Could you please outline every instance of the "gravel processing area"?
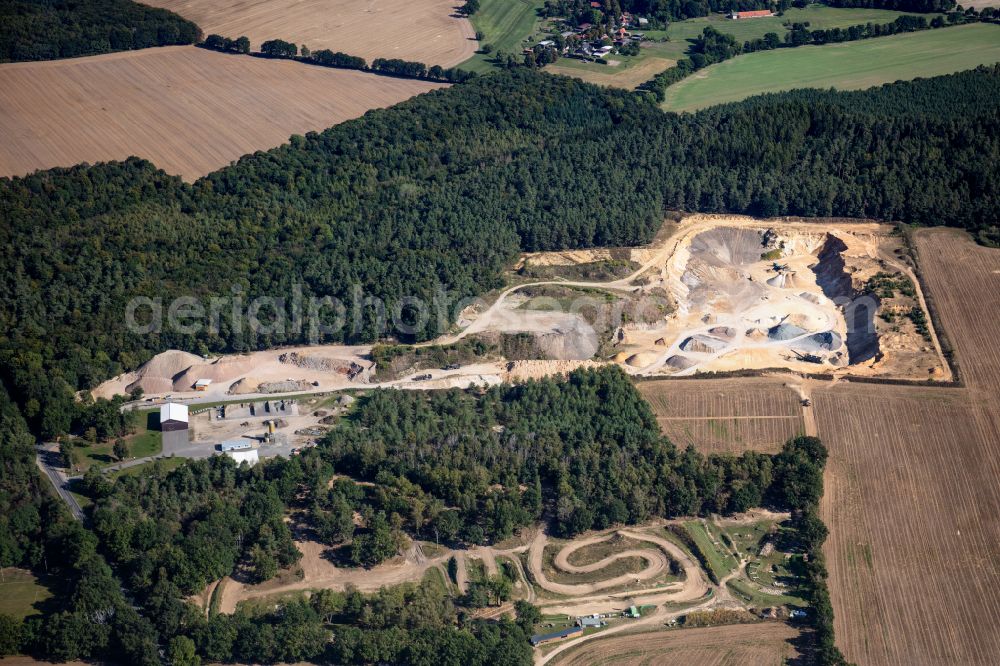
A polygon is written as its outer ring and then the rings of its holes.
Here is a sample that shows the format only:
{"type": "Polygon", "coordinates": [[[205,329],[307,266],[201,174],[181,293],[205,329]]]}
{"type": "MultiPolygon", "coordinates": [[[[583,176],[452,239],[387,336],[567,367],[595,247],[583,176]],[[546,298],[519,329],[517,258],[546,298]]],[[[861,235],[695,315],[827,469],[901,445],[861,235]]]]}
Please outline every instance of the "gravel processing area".
{"type": "Polygon", "coordinates": [[[531,264],[557,271],[554,279],[516,284],[463,311],[456,332],[427,344],[449,346],[471,335],[526,334],[533,337],[536,358],[511,360],[488,358],[412,373],[384,381],[377,380],[370,346],[321,345],[206,358],[179,351],[165,351],[137,370],[104,382],[93,394],[106,397],[140,388],[147,397],[203,402],[381,386],[421,389],[464,387],[542,376],[596,363],[617,363],[633,375],[683,377],[705,372],[782,368],[799,372],[948,380],[952,376],[927,316],[919,284],[903,241],[890,226],[870,222],[758,220],[750,217],[696,215],[666,224],[657,241],[647,247],[619,250],[636,270],[618,279],[601,282],[564,279],[557,274],[609,260],[595,252],[531,254],[531,264]]]}

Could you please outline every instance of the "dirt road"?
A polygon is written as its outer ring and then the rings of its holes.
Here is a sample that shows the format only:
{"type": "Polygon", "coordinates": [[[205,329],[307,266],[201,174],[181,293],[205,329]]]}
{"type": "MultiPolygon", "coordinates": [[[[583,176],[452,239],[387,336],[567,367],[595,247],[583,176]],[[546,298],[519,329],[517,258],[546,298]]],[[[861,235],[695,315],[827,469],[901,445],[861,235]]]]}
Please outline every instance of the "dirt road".
{"type": "MultiPolygon", "coordinates": [[[[652,579],[664,574],[669,564],[665,553],[681,564],[685,577],[683,585],[670,589],[669,598],[676,601],[686,601],[699,598],[707,592],[708,588],[700,568],[682,549],[665,539],[642,532],[623,530],[602,535],[598,535],[573,542],[559,552],[554,561],[556,567],[572,573],[597,571],[614,561],[626,557],[642,557],[650,565],[638,573],[625,574],[593,583],[563,584],[548,580],[543,569],[543,556],[548,537],[544,530],[539,530],[530,544],[528,565],[532,576],[539,587],[556,594],[593,599],[589,595],[608,589],[652,579]],[[651,542],[664,552],[659,552],[641,549],[629,550],[614,554],[594,564],[582,566],[571,565],[568,561],[569,555],[583,547],[605,541],[617,534],[633,539],[651,542]]],[[[648,591],[662,593],[664,589],[660,587],[648,591]]],[[[630,594],[640,594],[641,590],[630,594]]],[[[613,598],[608,594],[605,599],[613,598]]]]}

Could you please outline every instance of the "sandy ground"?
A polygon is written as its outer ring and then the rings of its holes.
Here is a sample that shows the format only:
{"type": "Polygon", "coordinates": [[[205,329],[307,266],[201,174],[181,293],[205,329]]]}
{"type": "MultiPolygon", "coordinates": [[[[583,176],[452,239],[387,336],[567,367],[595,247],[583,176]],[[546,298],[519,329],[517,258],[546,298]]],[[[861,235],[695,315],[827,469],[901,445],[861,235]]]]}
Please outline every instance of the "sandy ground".
{"type": "Polygon", "coordinates": [[[248,36],[255,51],[263,41],[277,38],[307,46],[313,50],[328,49],[366,58],[370,62],[376,58],[398,58],[422,62],[428,65],[454,66],[470,58],[478,47],[471,22],[456,15],[455,7],[461,4],[450,0],[367,0],[363,2],[348,0],[149,0],[146,4],[171,10],[197,23],[206,34],[214,33],[233,38],[243,35],[248,36]]]}
{"type": "MultiPolygon", "coordinates": [[[[637,530],[619,530],[574,540],[558,552],[553,563],[557,568],[570,573],[579,573],[599,571],[615,560],[627,557],[638,557],[646,560],[647,565],[641,572],[625,574],[593,583],[573,584],[561,584],[548,580],[543,569],[543,553],[548,539],[544,531],[539,529],[529,548],[529,570],[537,585],[545,590],[556,594],[574,597],[585,597],[607,589],[633,583],[637,585],[665,574],[669,565],[668,556],[681,564],[685,577],[683,584],[673,585],[669,587],[669,599],[675,601],[688,601],[702,597],[709,589],[699,566],[680,548],[665,539],[637,530]],[[584,547],[612,539],[617,534],[630,538],[654,543],[663,552],[647,549],[628,549],[611,555],[597,562],[583,566],[573,566],[567,559],[576,551],[584,547]]],[[[657,588],[656,592],[664,592],[664,588],[657,588]]]]}
{"type": "Polygon", "coordinates": [[[157,48],[58,61],[0,64],[0,176],[21,176],[38,169],[124,159],[133,155],[145,158],[166,171],[193,180],[257,150],[268,149],[286,142],[291,134],[320,130],[359,116],[371,109],[389,106],[441,85],[295,63],[221,54],[189,46],[157,48]]]}
{"type": "Polygon", "coordinates": [[[235,580],[228,580],[222,594],[220,612],[233,613],[240,601],[293,591],[330,588],[343,590],[350,583],[363,592],[373,592],[384,586],[390,586],[420,580],[429,568],[445,564],[451,552],[432,558],[424,557],[418,546],[413,546],[403,555],[370,569],[339,568],[324,556],[327,546],[312,540],[298,540],[294,543],[303,555],[300,565],[304,574],[301,580],[280,584],[247,585],[235,580]]]}
{"type": "MultiPolygon", "coordinates": [[[[874,375],[918,379],[951,377],[932,326],[932,341],[923,340],[908,321],[890,330],[876,318],[883,345],[881,358],[849,366],[845,342],[847,326],[843,310],[821,292],[812,269],[823,244],[834,235],[845,243],[845,267],[856,289],[879,270],[893,271],[910,277],[917,288],[916,304],[925,302],[913,272],[892,253],[900,241],[889,236],[889,227],[874,223],[776,221],[734,216],[692,215],[677,224],[670,222],[657,244],[632,250],[629,257],[640,265],[631,275],[605,283],[554,279],[507,287],[495,299],[464,310],[459,330],[425,344],[450,345],[472,334],[529,332],[544,337],[551,348],[560,350],[562,360],[476,363],[450,370],[433,370],[431,381],[407,378],[377,385],[416,389],[459,388],[549,375],[596,364],[589,357],[597,347],[599,333],[576,310],[542,311],[524,308],[524,289],[543,286],[595,289],[635,300],[667,292],[677,311],[620,326],[614,361],[631,374],[649,376],[685,376],[702,372],[786,367],[794,372],[874,375]],[[783,256],[775,261],[762,259],[759,243],[767,230],[776,229],[783,256]],[[817,354],[823,362],[812,363],[801,356],[802,352],[817,354]],[[816,336],[828,336],[829,345],[817,349],[816,336]],[[792,333],[782,338],[771,335],[779,327],[792,333]]],[[[336,364],[370,367],[368,346],[325,345],[265,351],[206,360],[180,352],[165,352],[140,369],[105,382],[93,394],[108,397],[140,385],[147,396],[197,402],[226,399],[235,394],[249,399],[263,396],[258,385],[297,381],[298,386],[287,394],[377,386],[364,374],[354,378],[318,365],[282,363],[278,358],[290,352],[336,364]],[[200,377],[214,380],[206,392],[194,392],[191,385],[200,377]]],[[[527,260],[540,265],[585,263],[606,258],[605,250],[533,254],[527,260]]]]}

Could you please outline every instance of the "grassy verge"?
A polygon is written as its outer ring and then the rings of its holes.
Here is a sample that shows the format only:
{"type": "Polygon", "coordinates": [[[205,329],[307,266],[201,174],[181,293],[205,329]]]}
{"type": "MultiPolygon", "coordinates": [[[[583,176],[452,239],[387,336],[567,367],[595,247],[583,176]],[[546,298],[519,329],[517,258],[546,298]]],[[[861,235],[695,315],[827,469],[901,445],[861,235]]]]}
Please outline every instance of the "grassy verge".
{"type": "Polygon", "coordinates": [[[979,23],[866,40],[821,46],[808,46],[747,54],[711,66],[667,88],[663,109],[671,111],[691,111],[719,104],[741,100],[757,94],[803,88],[863,89],[899,80],[942,75],[973,68],[979,65],[1000,62],[1000,26],[979,23]]]}
{"type": "Polygon", "coordinates": [[[122,476],[137,476],[150,471],[157,465],[165,473],[173,470],[183,465],[189,459],[181,457],[165,457],[122,470],[109,473],[112,478],[116,479],[122,476]]]}
{"type": "Polygon", "coordinates": [[[804,599],[796,595],[771,595],[757,590],[750,584],[742,580],[734,579],[726,583],[728,589],[736,596],[750,605],[758,608],[771,606],[786,605],[804,607],[808,605],[804,599]]]}
{"type": "MultiPolygon", "coordinates": [[[[156,455],[162,451],[162,434],[159,429],[159,410],[140,411],[136,431],[132,434],[123,438],[128,446],[130,458],[138,458],[156,455]]],[[[104,468],[119,463],[113,452],[114,440],[87,445],[86,440],[78,439],[74,441],[77,446],[79,474],[92,467],[104,468]]]]}
{"type": "Polygon", "coordinates": [[[689,521],[684,523],[684,527],[704,556],[707,563],[719,580],[738,566],[735,559],[716,534],[711,533],[704,523],[697,521],[689,521]]]}

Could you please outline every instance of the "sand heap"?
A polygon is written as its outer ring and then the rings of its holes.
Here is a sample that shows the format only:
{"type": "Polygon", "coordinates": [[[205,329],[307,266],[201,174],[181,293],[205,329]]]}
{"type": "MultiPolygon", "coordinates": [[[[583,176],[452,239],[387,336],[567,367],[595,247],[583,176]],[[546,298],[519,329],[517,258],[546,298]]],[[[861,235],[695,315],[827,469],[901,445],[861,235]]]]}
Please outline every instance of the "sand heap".
{"type": "Polygon", "coordinates": [[[344,375],[348,375],[360,367],[354,361],[331,357],[302,354],[294,351],[281,354],[278,358],[280,363],[293,365],[301,368],[326,372],[332,372],[344,375]]]}
{"type": "Polygon", "coordinates": [[[801,336],[807,333],[805,329],[790,323],[784,322],[772,327],[768,331],[768,339],[775,341],[787,341],[801,336]]]}
{"type": "Polygon", "coordinates": [[[182,373],[174,377],[173,390],[178,391],[186,391],[191,390],[196,381],[200,379],[208,379],[215,383],[231,382],[241,377],[254,368],[253,358],[247,354],[221,357],[211,362],[201,362],[190,367],[182,373]]]}
{"type": "Polygon", "coordinates": [[[703,334],[697,334],[687,338],[681,343],[680,347],[684,352],[705,353],[714,353],[723,349],[726,345],[725,341],[703,334]]]}
{"type": "Polygon", "coordinates": [[[560,324],[551,332],[535,333],[536,346],[544,357],[551,360],[583,360],[592,358],[598,349],[599,343],[598,337],[593,328],[581,319],[575,319],[565,324],[560,324]]]}
{"type": "Polygon", "coordinates": [[[626,362],[630,367],[643,368],[655,362],[660,356],[654,352],[640,352],[627,357],[626,362]]]}
{"type": "Polygon", "coordinates": [[[678,370],[685,370],[693,367],[696,363],[695,361],[687,357],[680,355],[673,355],[667,359],[666,364],[669,367],[678,370]]]}
{"type": "Polygon", "coordinates": [[[200,356],[177,350],[170,350],[156,355],[136,371],[137,378],[131,383],[127,385],[126,390],[130,392],[139,387],[145,394],[165,393],[174,390],[174,379],[193,366],[204,362],[200,356]]]}
{"type": "Polygon", "coordinates": [[[228,394],[239,395],[257,393],[288,393],[306,391],[313,388],[313,384],[307,381],[301,380],[266,381],[258,377],[248,376],[235,381],[228,389],[228,394]]]}
{"type": "Polygon", "coordinates": [[[796,349],[804,350],[812,352],[835,351],[841,348],[842,344],[842,338],[836,331],[826,331],[811,335],[799,341],[795,344],[796,349]]]}

